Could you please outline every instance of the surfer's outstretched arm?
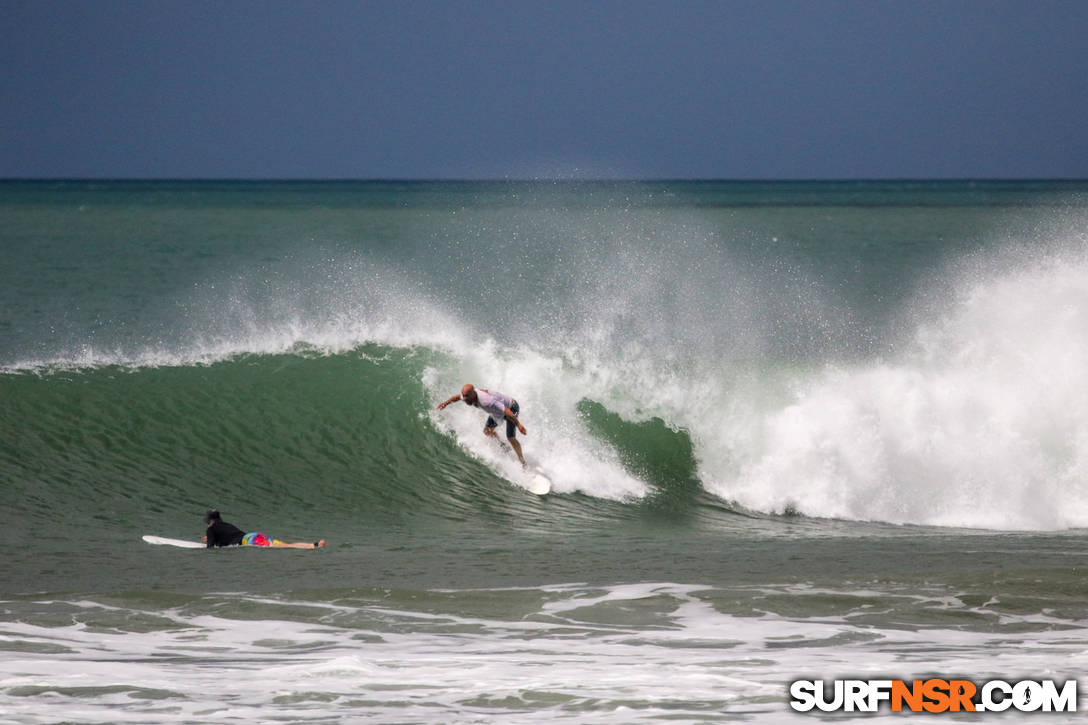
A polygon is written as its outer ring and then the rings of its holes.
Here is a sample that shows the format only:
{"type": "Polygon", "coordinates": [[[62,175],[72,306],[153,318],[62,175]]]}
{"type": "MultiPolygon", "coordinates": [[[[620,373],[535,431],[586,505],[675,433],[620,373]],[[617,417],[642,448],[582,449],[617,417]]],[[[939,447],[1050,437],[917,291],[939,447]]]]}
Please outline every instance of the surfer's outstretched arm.
{"type": "Polygon", "coordinates": [[[443,409],[450,404],[460,401],[462,398],[460,394],[458,394],[453,396],[447,400],[440,403],[437,407],[438,411],[443,409]]]}
{"type": "Polygon", "coordinates": [[[470,383],[466,383],[462,388],[460,394],[455,395],[438,405],[437,409],[441,410],[452,403],[462,400],[467,404],[471,406],[477,404],[478,400],[475,387],[470,383]]]}

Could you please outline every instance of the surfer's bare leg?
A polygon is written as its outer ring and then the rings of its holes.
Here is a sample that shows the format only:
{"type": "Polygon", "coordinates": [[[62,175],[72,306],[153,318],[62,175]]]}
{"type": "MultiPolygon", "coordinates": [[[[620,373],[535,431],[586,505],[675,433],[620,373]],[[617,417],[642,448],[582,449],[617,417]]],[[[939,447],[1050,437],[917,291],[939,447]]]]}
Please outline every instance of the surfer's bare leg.
{"type": "Polygon", "coordinates": [[[322,539],[316,542],[285,542],[275,541],[272,546],[280,548],[288,548],[307,549],[322,548],[326,547],[326,541],[322,539]]]}
{"type": "Polygon", "coordinates": [[[517,456],[523,467],[527,465],[522,453],[520,442],[516,438],[512,437],[508,437],[507,440],[512,448],[513,448],[517,456]]]}

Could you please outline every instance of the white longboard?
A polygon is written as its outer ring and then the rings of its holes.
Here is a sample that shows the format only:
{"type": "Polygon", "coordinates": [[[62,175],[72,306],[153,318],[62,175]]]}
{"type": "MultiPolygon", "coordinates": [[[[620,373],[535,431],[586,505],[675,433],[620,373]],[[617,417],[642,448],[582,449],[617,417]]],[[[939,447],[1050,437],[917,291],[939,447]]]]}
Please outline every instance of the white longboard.
{"type": "Polygon", "coordinates": [[[176,539],[152,535],[145,535],[141,538],[147,543],[157,545],[167,545],[184,548],[204,548],[207,546],[204,543],[196,541],[176,539]]]}

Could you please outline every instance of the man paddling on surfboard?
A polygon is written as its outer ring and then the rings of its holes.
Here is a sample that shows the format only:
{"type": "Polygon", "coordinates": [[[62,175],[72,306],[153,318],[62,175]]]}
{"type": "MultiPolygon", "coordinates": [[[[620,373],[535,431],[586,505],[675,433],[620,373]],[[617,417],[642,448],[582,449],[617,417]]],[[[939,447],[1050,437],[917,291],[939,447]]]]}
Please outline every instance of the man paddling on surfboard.
{"type": "Polygon", "coordinates": [[[519,441],[515,438],[517,430],[526,435],[526,428],[518,421],[519,404],[511,397],[499,392],[482,389],[477,390],[471,383],[466,383],[462,388],[461,393],[439,404],[436,409],[441,410],[450,404],[462,400],[468,405],[478,407],[489,414],[484,430],[485,435],[497,438],[496,430],[499,420],[505,420],[507,439],[524,468],[526,464],[519,441]]]}
{"type": "Polygon", "coordinates": [[[222,520],[219,511],[214,509],[210,509],[205,514],[204,521],[207,526],[207,531],[202,540],[206,543],[207,548],[242,545],[243,546],[253,546],[312,549],[325,547],[326,543],[324,539],[314,542],[300,542],[290,543],[267,537],[264,533],[256,532],[247,534],[235,526],[222,520]]]}

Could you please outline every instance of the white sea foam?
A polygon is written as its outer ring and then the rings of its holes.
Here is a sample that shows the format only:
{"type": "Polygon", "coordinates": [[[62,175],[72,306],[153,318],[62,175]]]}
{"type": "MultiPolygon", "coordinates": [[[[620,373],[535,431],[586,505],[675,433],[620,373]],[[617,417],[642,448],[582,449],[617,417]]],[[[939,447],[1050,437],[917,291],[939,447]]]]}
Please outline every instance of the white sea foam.
{"type": "Polygon", "coordinates": [[[704,479],[711,491],[759,510],[780,511],[790,506],[810,515],[900,522],[1007,529],[1049,529],[1088,526],[1088,258],[1063,254],[990,276],[962,279],[957,295],[939,317],[920,321],[912,348],[891,360],[832,366],[791,380],[792,398],[788,404],[764,408],[754,399],[742,416],[717,429],[692,422],[702,453],[704,479]],[[743,448],[735,445],[735,431],[750,426],[743,448]]]}
{"type": "MultiPolygon", "coordinates": [[[[625,351],[593,342],[566,352],[546,344],[505,347],[493,340],[456,349],[452,366],[430,372],[425,383],[436,401],[446,398],[466,381],[515,393],[536,425],[525,440],[527,450],[545,456],[559,491],[577,490],[609,498],[644,494],[648,487],[627,473],[608,446],[589,437],[576,406],[581,399],[595,400],[631,421],[655,417],[691,435],[704,488],[722,498],[764,512],[797,511],[811,516],[962,527],[1046,530],[1088,526],[1088,256],[1066,253],[1009,259],[950,275],[951,296],[937,312],[930,305],[907,317],[912,332],[909,343],[880,359],[791,365],[714,361],[697,349],[689,356],[660,354],[657,339],[630,340],[625,351]]],[[[431,417],[479,457],[500,468],[504,459],[479,436],[480,416],[448,414],[431,417]]]]}
{"type": "MultiPolygon", "coordinates": [[[[636,583],[611,587],[555,586],[537,588],[538,610],[508,620],[477,612],[456,595],[470,595],[469,601],[523,600],[535,590],[458,592],[414,599],[420,609],[381,601],[334,603],[223,596],[223,615],[155,612],[158,622],[174,621],[149,632],[92,630],[80,624],[5,622],[0,638],[7,653],[0,663],[0,722],[39,723],[60,721],[190,723],[253,721],[323,722],[350,719],[407,722],[507,721],[632,723],[746,716],[771,722],[806,721],[790,711],[785,699],[789,681],[814,677],[957,675],[974,679],[1034,677],[1073,678],[1088,666],[1088,630],[1047,614],[1018,615],[965,605],[951,592],[821,590],[799,585],[722,589],[664,583],[636,583]],[[774,610],[774,601],[791,602],[790,610],[806,599],[837,613],[788,615],[774,610]],[[936,622],[977,620],[978,626],[926,624],[914,615],[937,609],[936,622]],[[259,619],[229,617],[236,606],[264,612],[259,619]],[[915,626],[899,626],[898,611],[915,626]],[[454,604],[445,611],[441,602],[452,596],[454,604]]],[[[885,709],[876,718],[902,717],[885,709]]]]}

